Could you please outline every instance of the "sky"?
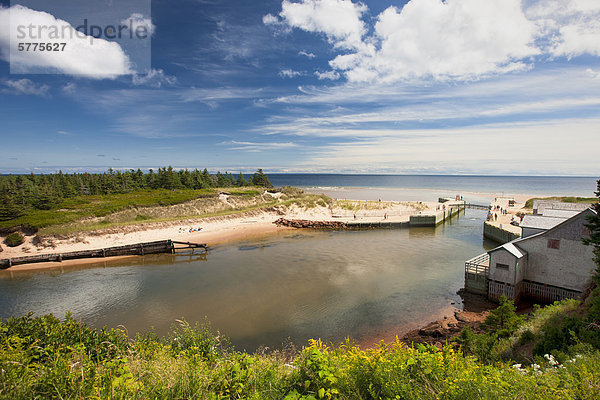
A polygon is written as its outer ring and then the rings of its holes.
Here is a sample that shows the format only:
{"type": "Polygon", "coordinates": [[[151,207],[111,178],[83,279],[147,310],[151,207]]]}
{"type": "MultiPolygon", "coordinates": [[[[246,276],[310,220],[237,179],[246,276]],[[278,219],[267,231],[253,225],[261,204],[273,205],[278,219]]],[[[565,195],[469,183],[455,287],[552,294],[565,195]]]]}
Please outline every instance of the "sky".
{"type": "Polygon", "coordinates": [[[0,173],[103,171],[109,168],[207,168],[212,171],[251,172],[261,167],[268,172],[407,174],[554,175],[600,176],[600,0],[377,0],[360,2],[352,0],[127,0],[43,0],[0,1],[0,173]],[[66,42],[66,52],[16,51],[19,42],[37,39],[16,37],[18,25],[77,27],[84,18],[105,28],[112,22],[147,33],[136,39],[82,36],[55,39],[42,32],[43,42],[66,42]]]}

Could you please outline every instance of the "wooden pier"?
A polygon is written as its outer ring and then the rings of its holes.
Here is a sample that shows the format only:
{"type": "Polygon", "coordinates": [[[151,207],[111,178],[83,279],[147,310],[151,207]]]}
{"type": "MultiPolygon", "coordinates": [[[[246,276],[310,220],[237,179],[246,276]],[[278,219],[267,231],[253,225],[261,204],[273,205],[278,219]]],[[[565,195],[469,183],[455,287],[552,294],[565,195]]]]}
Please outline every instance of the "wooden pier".
{"type": "Polygon", "coordinates": [[[81,251],[52,254],[45,254],[5,259],[0,259],[0,269],[5,269],[16,265],[49,262],[60,262],[68,260],[91,258],[101,258],[132,255],[140,255],[174,253],[186,250],[190,250],[193,252],[199,249],[206,253],[208,245],[186,242],[180,242],[169,240],[159,241],[142,243],[92,250],[81,251]]]}

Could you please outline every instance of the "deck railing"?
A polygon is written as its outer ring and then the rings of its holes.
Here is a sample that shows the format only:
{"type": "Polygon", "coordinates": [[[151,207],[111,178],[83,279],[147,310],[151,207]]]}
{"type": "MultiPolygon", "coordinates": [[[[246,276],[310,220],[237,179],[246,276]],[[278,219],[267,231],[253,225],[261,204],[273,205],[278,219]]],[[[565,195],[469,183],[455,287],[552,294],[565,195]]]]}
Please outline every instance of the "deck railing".
{"type": "Polygon", "coordinates": [[[475,275],[479,277],[487,278],[489,271],[489,253],[484,253],[465,262],[465,274],[471,274],[475,275]]]}

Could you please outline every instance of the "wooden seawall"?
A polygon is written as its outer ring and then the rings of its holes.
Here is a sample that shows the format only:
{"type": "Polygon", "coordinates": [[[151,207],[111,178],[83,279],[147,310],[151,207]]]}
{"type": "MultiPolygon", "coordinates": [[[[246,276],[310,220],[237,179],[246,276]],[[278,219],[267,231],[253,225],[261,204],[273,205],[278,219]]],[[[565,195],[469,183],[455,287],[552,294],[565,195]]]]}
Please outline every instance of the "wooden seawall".
{"type": "Polygon", "coordinates": [[[198,244],[186,242],[180,242],[169,240],[150,242],[91,250],[53,254],[46,254],[12,258],[0,260],[0,268],[5,269],[16,265],[47,262],[60,262],[67,260],[90,258],[99,258],[132,255],[140,255],[170,253],[174,253],[178,250],[195,249],[200,249],[207,250],[206,244],[198,244]]]}

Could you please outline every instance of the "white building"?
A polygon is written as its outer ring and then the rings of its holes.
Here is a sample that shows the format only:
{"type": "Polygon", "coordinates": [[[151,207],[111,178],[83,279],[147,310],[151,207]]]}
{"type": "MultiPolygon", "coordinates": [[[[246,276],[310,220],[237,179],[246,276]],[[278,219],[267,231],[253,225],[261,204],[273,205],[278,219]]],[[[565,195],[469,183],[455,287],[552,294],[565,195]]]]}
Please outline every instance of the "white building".
{"type": "Polygon", "coordinates": [[[584,246],[582,239],[589,236],[589,231],[585,226],[588,217],[596,212],[588,208],[567,219],[563,219],[553,226],[523,238],[517,239],[489,251],[489,252],[466,262],[465,284],[467,289],[479,281],[478,288],[481,288],[482,274],[485,274],[488,298],[497,299],[503,294],[518,301],[521,296],[526,296],[543,301],[551,301],[567,298],[578,298],[590,282],[595,265],[593,259],[593,246],[584,246]],[[474,259],[479,265],[475,269],[474,259]],[[477,277],[473,271],[478,272],[477,277]]]}

